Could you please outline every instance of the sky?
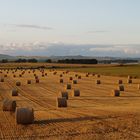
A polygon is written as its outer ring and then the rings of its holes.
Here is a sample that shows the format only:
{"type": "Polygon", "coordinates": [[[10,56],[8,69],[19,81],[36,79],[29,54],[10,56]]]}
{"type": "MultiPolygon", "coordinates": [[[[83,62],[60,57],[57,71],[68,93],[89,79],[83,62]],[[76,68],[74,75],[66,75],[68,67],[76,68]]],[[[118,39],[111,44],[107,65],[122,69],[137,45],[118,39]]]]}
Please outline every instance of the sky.
{"type": "Polygon", "coordinates": [[[140,0],[0,0],[0,54],[19,55],[77,55],[104,56],[135,57],[140,57],[140,0]]]}

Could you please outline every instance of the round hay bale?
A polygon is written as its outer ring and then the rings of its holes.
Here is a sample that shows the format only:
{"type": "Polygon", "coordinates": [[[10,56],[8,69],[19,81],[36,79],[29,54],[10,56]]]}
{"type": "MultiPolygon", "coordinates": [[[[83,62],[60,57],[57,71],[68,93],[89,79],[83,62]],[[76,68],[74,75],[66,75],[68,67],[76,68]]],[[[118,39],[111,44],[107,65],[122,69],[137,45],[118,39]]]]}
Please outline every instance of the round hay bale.
{"type": "Polygon", "coordinates": [[[78,79],[81,79],[81,76],[79,74],[78,79]]]}
{"type": "Polygon", "coordinates": [[[36,74],[35,79],[38,79],[38,76],[36,74]]]}
{"type": "Polygon", "coordinates": [[[4,77],[7,77],[7,74],[5,74],[4,77]]]}
{"type": "Polygon", "coordinates": [[[101,81],[100,80],[96,80],[95,83],[95,84],[99,85],[97,84],[101,84],[101,81]]]}
{"type": "Polygon", "coordinates": [[[57,98],[56,105],[58,107],[67,107],[67,99],[64,97],[59,98],[61,97],[57,98]]]}
{"type": "Polygon", "coordinates": [[[118,80],[118,84],[123,84],[123,81],[122,80],[118,80]]]}
{"type": "Polygon", "coordinates": [[[16,76],[14,73],[13,77],[15,78],[16,76]]]}
{"type": "Polygon", "coordinates": [[[118,90],[123,91],[124,91],[124,86],[123,85],[119,85],[118,90]]]}
{"type": "Polygon", "coordinates": [[[0,82],[4,82],[4,78],[2,78],[1,77],[0,82]]]}
{"type": "Polygon", "coordinates": [[[128,79],[127,82],[129,84],[133,83],[132,82],[132,79],[128,79]]]}
{"type": "Polygon", "coordinates": [[[27,80],[27,84],[31,84],[31,80],[27,80]]]}
{"type": "Polygon", "coordinates": [[[21,82],[19,81],[17,81],[16,84],[16,86],[21,86],[21,82]]]}
{"type": "Polygon", "coordinates": [[[132,76],[128,75],[128,79],[132,79],[132,76]]]}
{"type": "Polygon", "coordinates": [[[39,79],[36,79],[36,83],[39,83],[40,82],[39,79]]]}
{"type": "Polygon", "coordinates": [[[67,84],[66,86],[65,84],[65,89],[71,89],[71,84],[67,84]]]}
{"type": "Polygon", "coordinates": [[[14,88],[13,90],[12,88],[12,96],[18,96],[18,90],[14,88]]]}
{"type": "Polygon", "coordinates": [[[112,90],[111,95],[114,96],[120,96],[120,90],[114,89],[116,90],[112,90]]]}
{"type": "Polygon", "coordinates": [[[96,74],[96,77],[98,78],[102,77],[98,74],[96,74]]]}
{"type": "Polygon", "coordinates": [[[45,73],[45,76],[47,76],[47,73],[45,73]]]}
{"type": "Polygon", "coordinates": [[[58,82],[63,83],[63,79],[59,79],[61,80],[58,82]]]}
{"type": "Polygon", "coordinates": [[[78,77],[78,74],[75,74],[75,77],[78,77]]]}
{"type": "Polygon", "coordinates": [[[73,80],[72,82],[73,84],[77,84],[77,80],[73,80]]]}
{"type": "Polygon", "coordinates": [[[68,74],[70,72],[68,70],[64,73],[68,74]]]}
{"type": "Polygon", "coordinates": [[[78,89],[74,89],[72,92],[72,96],[80,96],[80,90],[78,89]]]}
{"type": "Polygon", "coordinates": [[[42,74],[42,78],[43,77],[46,75],[42,74]]]}
{"type": "Polygon", "coordinates": [[[60,77],[63,77],[62,73],[61,75],[60,73],[60,77]]]}
{"type": "Polygon", "coordinates": [[[57,73],[58,72],[54,72],[53,75],[56,75],[57,73]]]}
{"type": "Polygon", "coordinates": [[[17,124],[32,124],[34,121],[34,112],[33,108],[17,108],[16,111],[16,120],[17,124]]]}
{"type": "Polygon", "coordinates": [[[14,112],[16,108],[16,101],[7,99],[4,99],[2,107],[3,111],[10,111],[14,112]]]}
{"type": "Polygon", "coordinates": [[[70,82],[72,79],[73,81],[73,77],[69,77],[70,82]]]}
{"type": "Polygon", "coordinates": [[[86,77],[89,77],[89,74],[86,74],[86,77]]]}
{"type": "Polygon", "coordinates": [[[66,91],[61,91],[60,94],[61,97],[65,97],[68,101],[68,92],[66,91]]]}
{"type": "Polygon", "coordinates": [[[19,74],[19,77],[22,77],[22,74],[19,74]]]}

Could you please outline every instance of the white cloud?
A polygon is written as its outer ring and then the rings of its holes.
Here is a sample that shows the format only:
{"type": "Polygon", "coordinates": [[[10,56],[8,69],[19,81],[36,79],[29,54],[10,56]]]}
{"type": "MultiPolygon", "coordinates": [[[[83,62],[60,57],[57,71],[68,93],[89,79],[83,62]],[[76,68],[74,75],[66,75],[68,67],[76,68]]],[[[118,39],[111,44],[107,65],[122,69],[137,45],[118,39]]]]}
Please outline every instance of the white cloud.
{"type": "Polygon", "coordinates": [[[127,54],[127,56],[132,55],[136,56],[134,55],[140,55],[140,45],[108,45],[110,46],[105,46],[97,47],[99,46],[88,49],[93,52],[97,52],[102,54],[103,53],[107,53],[114,52],[112,53],[118,52],[122,53],[126,56],[127,54]]]}
{"type": "Polygon", "coordinates": [[[46,43],[34,42],[32,43],[13,43],[2,45],[0,45],[0,53],[10,54],[15,55],[74,55],[99,56],[106,56],[123,57],[140,57],[140,45],[105,45],[83,44],[85,45],[78,44],[80,45],[74,44],[55,43],[46,43]]]}

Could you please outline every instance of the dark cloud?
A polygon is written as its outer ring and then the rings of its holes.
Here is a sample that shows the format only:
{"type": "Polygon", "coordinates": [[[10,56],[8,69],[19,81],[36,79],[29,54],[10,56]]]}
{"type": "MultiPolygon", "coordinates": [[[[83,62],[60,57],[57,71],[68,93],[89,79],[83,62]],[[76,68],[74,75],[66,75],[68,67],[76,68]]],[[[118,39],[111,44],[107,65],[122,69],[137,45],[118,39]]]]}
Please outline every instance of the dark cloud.
{"type": "Polygon", "coordinates": [[[44,26],[29,24],[5,24],[6,26],[10,26],[8,25],[21,28],[27,28],[34,29],[47,30],[52,30],[54,28],[50,27],[44,26]]]}

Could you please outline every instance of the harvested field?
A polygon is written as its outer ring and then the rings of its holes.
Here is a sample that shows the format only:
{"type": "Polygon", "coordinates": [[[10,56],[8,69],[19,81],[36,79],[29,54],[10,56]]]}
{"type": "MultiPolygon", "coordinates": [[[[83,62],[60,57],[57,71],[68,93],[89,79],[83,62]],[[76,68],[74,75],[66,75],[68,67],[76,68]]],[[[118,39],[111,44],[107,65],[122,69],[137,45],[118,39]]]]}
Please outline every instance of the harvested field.
{"type": "Polygon", "coordinates": [[[4,82],[0,82],[0,139],[25,139],[29,140],[34,139],[34,140],[43,139],[53,140],[57,139],[61,140],[65,139],[66,140],[72,139],[77,140],[77,139],[100,140],[110,140],[128,139],[126,140],[140,139],[140,91],[138,88],[138,84],[140,83],[140,79],[134,79],[132,84],[127,84],[127,77],[111,76],[105,76],[101,75],[101,77],[94,76],[90,73],[88,77],[86,77],[85,73],[75,72],[71,72],[63,74],[63,83],[59,83],[60,75],[64,72],[60,70],[54,75],[54,71],[44,70],[43,73],[48,73],[42,77],[42,70],[40,72],[37,68],[33,74],[33,70],[26,70],[22,77],[19,76],[22,72],[21,70],[17,70],[14,74],[18,76],[13,77],[13,70],[10,70],[8,74],[7,71],[2,70],[2,73],[0,73],[0,77],[4,77],[5,74],[8,76],[4,78],[4,82]],[[16,124],[15,113],[13,112],[4,112],[2,109],[2,103],[5,98],[15,100],[18,107],[34,108],[34,123],[29,125],[16,124]],[[69,77],[72,77],[77,80],[77,84],[72,84],[72,89],[66,90],[69,94],[69,98],[67,101],[67,107],[63,108],[58,108],[56,105],[56,100],[59,92],[64,90],[66,84],[71,84],[69,77]],[[121,79],[123,82],[123,86],[125,87],[125,91],[121,91],[119,97],[115,97],[110,95],[111,91],[118,88],[119,85],[117,81],[121,79]],[[73,89],[80,89],[80,96],[73,97],[71,93],[73,89]],[[16,87],[18,91],[18,96],[11,96],[11,90],[16,87]],[[34,74],[38,75],[39,83],[36,83],[36,78],[35,80],[34,74]],[[95,83],[97,79],[101,79],[101,84],[97,85],[95,83]],[[21,86],[16,86],[17,81],[21,82],[21,86]],[[82,78],[75,77],[75,74],[79,74],[82,78]],[[31,84],[27,84],[27,80],[31,79],[31,84]]]}

